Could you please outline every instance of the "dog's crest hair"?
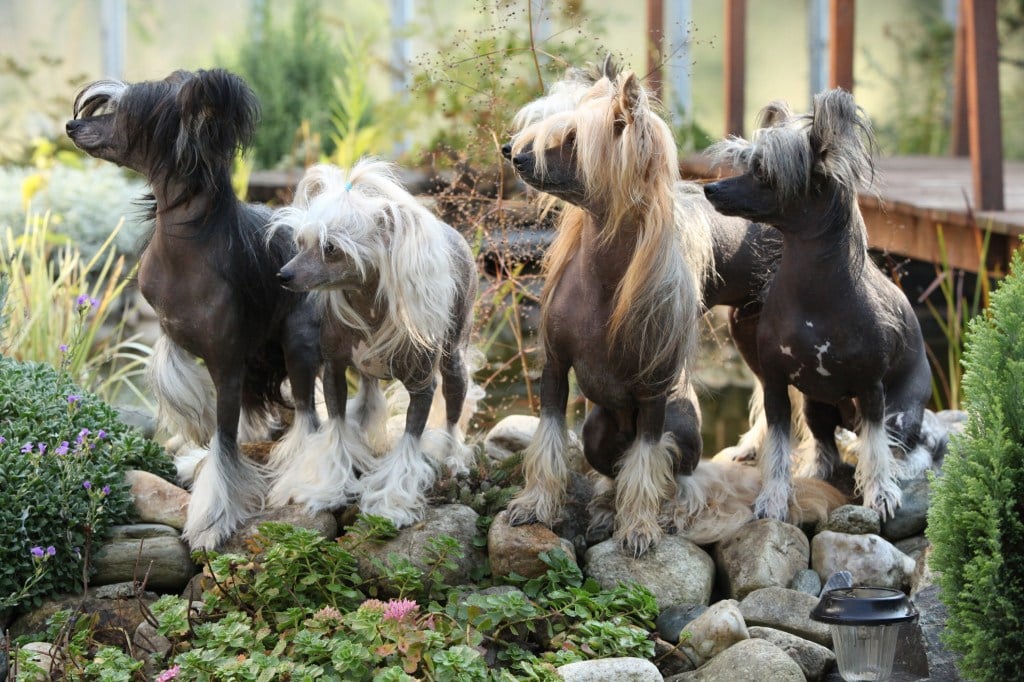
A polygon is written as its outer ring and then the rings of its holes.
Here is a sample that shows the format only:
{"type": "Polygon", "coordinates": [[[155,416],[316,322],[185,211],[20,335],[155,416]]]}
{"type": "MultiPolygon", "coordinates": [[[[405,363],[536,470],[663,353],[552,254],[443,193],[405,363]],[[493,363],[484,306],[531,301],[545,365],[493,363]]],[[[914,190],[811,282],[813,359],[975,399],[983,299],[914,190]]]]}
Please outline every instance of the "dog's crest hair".
{"type": "Polygon", "coordinates": [[[811,194],[816,180],[826,180],[834,191],[834,199],[821,224],[841,226],[858,247],[867,248],[867,234],[862,222],[853,231],[847,226],[849,207],[856,199],[858,189],[872,185],[875,175],[873,159],[875,143],[870,120],[848,92],[835,88],[814,96],[812,112],[795,116],[785,102],[775,101],[764,107],[758,117],[758,127],[749,141],[734,136],[710,146],[708,153],[717,164],[732,165],[743,171],[749,171],[774,189],[783,203],[811,194]]]}
{"type": "MultiPolygon", "coordinates": [[[[573,137],[588,195],[603,197],[610,216],[600,235],[606,243],[622,233],[636,217],[636,242],[628,268],[617,289],[608,331],[610,345],[625,348],[643,360],[638,381],[647,385],[657,369],[671,363],[679,367],[694,351],[696,335],[691,333],[701,311],[702,282],[712,265],[710,225],[706,211],[700,208],[700,193],[675,191],[680,181],[677,152],[670,128],[655,111],[648,95],[633,73],[622,73],[613,81],[603,76],[586,91],[574,109],[554,114],[522,130],[513,141],[513,155],[528,148],[535,153],[537,175],[544,177],[544,150],[573,137]]],[[[563,211],[557,234],[546,258],[547,279],[542,296],[542,311],[551,308],[547,305],[565,268],[580,248],[586,212],[572,205],[563,211]]]]}
{"type": "Polygon", "coordinates": [[[349,172],[327,164],[310,167],[297,187],[293,205],[277,211],[270,233],[282,227],[289,227],[298,245],[317,244],[322,251],[329,243],[347,255],[363,277],[378,275],[377,303],[386,311],[378,332],[371,334],[372,324],[351,306],[344,291],[332,290],[313,292],[338,319],[367,338],[369,348],[362,357],[391,363],[418,349],[440,350],[451,324],[450,315],[457,293],[452,250],[443,233],[444,225],[400,185],[394,164],[369,157],[358,162],[349,172]]]}
{"type": "Polygon", "coordinates": [[[603,76],[615,81],[620,69],[608,54],[600,65],[589,63],[584,67],[568,67],[562,78],[554,83],[543,96],[524,105],[513,118],[512,127],[513,131],[520,131],[529,126],[555,114],[574,109],[588,90],[603,76]]]}

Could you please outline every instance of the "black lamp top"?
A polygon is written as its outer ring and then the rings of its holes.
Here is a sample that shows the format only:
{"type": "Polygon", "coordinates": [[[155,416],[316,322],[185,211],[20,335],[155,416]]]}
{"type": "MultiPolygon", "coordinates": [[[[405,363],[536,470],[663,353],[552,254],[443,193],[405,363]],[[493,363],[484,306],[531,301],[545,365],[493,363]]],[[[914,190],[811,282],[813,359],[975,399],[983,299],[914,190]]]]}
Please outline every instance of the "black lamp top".
{"type": "Polygon", "coordinates": [[[917,618],[918,612],[911,601],[902,591],[889,588],[864,586],[837,588],[825,593],[810,614],[812,620],[831,624],[846,625],[885,625],[911,621],[917,618]]]}

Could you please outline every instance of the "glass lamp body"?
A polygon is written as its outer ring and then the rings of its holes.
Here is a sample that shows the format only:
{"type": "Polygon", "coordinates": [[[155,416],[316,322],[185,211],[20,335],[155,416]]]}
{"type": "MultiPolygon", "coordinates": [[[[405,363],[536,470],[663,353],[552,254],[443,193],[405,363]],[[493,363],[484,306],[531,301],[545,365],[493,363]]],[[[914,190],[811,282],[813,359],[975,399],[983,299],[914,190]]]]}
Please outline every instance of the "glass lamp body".
{"type": "Polygon", "coordinates": [[[880,625],[848,625],[830,624],[839,672],[845,682],[875,681],[882,682],[891,678],[896,645],[900,624],[880,625]]]}

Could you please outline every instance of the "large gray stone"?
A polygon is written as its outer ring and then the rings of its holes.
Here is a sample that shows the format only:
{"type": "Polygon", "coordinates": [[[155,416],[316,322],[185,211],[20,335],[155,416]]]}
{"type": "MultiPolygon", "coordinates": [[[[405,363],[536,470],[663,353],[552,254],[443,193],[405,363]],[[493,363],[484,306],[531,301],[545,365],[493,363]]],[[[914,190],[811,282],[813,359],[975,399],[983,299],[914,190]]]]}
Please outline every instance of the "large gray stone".
{"type": "Polygon", "coordinates": [[[847,570],[851,573],[855,584],[907,590],[916,564],[912,559],[898,550],[888,541],[877,535],[855,535],[825,531],[813,537],[811,545],[811,566],[823,579],[836,571],[847,570]]]}
{"type": "Polygon", "coordinates": [[[741,601],[740,610],[748,626],[765,626],[785,631],[831,648],[832,638],[828,625],[810,619],[810,613],[819,602],[819,598],[805,593],[779,587],[769,587],[754,591],[741,601]]]}
{"type": "Polygon", "coordinates": [[[305,506],[291,504],[280,507],[268,508],[239,527],[220,547],[220,552],[227,553],[246,554],[250,551],[252,539],[258,535],[260,525],[267,522],[281,523],[313,531],[325,539],[334,539],[338,534],[338,524],[334,514],[325,510],[310,515],[305,506]]]}
{"type": "Polygon", "coordinates": [[[111,537],[103,542],[93,556],[91,563],[95,570],[90,583],[99,586],[113,583],[145,581],[146,588],[161,592],[176,592],[181,590],[198,570],[190,555],[188,545],[181,540],[176,529],[155,524],[126,525],[111,528],[111,537]]]}
{"type": "Polygon", "coordinates": [[[851,534],[879,534],[881,526],[881,519],[878,511],[859,505],[843,505],[830,512],[827,520],[819,525],[815,532],[827,530],[851,534]]]}
{"type": "Polygon", "coordinates": [[[731,598],[741,599],[754,590],[771,586],[788,586],[798,571],[808,567],[810,550],[807,538],[801,529],[794,525],[771,519],[764,519],[751,522],[741,527],[735,535],[718,543],[715,550],[716,567],[723,580],[724,588],[731,598]]]}
{"type": "Polygon", "coordinates": [[[689,623],[680,635],[680,647],[686,654],[689,659],[699,666],[721,653],[739,641],[749,638],[748,630],[737,601],[729,599],[719,601],[711,605],[708,610],[689,623]]]}
{"type": "Polygon", "coordinates": [[[678,603],[709,604],[715,571],[713,560],[699,546],[679,536],[665,536],[661,541],[640,558],[635,558],[632,553],[624,550],[616,540],[611,539],[591,547],[586,554],[584,572],[606,589],[614,588],[621,582],[634,582],[642,584],[652,592],[659,609],[678,603]]]}
{"type": "Polygon", "coordinates": [[[149,472],[138,470],[130,470],[125,473],[125,479],[129,486],[139,521],[166,525],[181,530],[184,526],[190,495],[187,491],[149,472]]]}
{"type": "Polygon", "coordinates": [[[667,682],[805,682],[806,678],[799,665],[785,652],[764,639],[747,639],[741,641],[710,660],[707,664],[692,672],[686,672],[667,678],[667,682]]]}
{"type": "Polygon", "coordinates": [[[365,546],[366,556],[359,559],[359,570],[364,577],[376,579],[382,577],[380,569],[373,565],[373,558],[379,559],[386,567],[392,555],[409,561],[422,570],[429,570],[436,557],[431,548],[430,540],[443,535],[453,538],[461,551],[462,558],[450,557],[454,565],[450,568],[440,568],[440,580],[451,587],[470,583],[473,569],[483,563],[484,557],[474,545],[477,530],[476,526],[478,514],[469,507],[457,503],[428,508],[422,521],[401,530],[397,537],[382,543],[365,546]]]}
{"type": "Polygon", "coordinates": [[[828,648],[819,644],[784,631],[762,626],[754,626],[749,628],[750,638],[763,639],[771,643],[789,655],[800,667],[807,679],[813,681],[822,679],[827,670],[835,664],[835,654],[828,648]]]}
{"type": "Polygon", "coordinates": [[[557,671],[561,678],[567,682],[608,682],[613,680],[617,682],[661,682],[663,678],[657,667],[647,659],[631,657],[621,657],[580,661],[560,666],[557,671]]]}

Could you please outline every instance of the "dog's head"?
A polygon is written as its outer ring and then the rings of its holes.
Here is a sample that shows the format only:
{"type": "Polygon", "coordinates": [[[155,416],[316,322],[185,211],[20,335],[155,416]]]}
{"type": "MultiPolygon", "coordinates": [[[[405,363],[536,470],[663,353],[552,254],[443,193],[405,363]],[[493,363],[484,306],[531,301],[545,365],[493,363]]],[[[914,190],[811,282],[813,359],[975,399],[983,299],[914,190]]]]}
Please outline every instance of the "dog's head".
{"type": "Polygon", "coordinates": [[[732,137],[714,145],[707,151],[718,163],[729,165],[741,171],[740,175],[705,185],[705,194],[718,211],[786,228],[800,222],[795,216],[836,211],[856,200],[857,189],[873,177],[873,138],[867,117],[848,92],[836,89],[815,95],[812,112],[802,115],[793,115],[785,103],[774,102],[763,109],[759,118],[759,126],[750,141],[732,137]]]}
{"type": "Polygon", "coordinates": [[[603,75],[588,86],[577,98],[572,108],[550,114],[519,131],[503,151],[521,177],[534,188],[588,209],[593,202],[624,207],[645,201],[654,183],[678,180],[676,149],[670,130],[658,114],[639,78],[631,72],[618,73],[607,61],[603,75]]]}
{"type": "Polygon", "coordinates": [[[76,146],[91,155],[138,171],[153,183],[181,182],[190,187],[215,186],[229,171],[235,154],[251,142],[259,116],[258,103],[254,94],[241,78],[223,69],[193,71],[176,71],[163,80],[130,84],[111,80],[98,81],[84,87],[74,100],[73,119],[66,124],[67,133],[76,146]]]}

